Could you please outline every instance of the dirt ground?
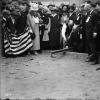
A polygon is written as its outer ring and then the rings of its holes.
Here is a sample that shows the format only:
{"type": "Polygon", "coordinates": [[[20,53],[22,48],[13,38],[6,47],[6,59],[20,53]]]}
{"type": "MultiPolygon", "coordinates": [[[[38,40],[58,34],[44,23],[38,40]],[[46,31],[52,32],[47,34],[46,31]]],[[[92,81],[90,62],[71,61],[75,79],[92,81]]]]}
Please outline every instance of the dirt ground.
{"type": "Polygon", "coordinates": [[[100,64],[96,65],[90,65],[90,63],[85,62],[87,56],[86,54],[66,53],[66,55],[62,55],[61,53],[57,54],[56,54],[54,58],[51,58],[50,53],[49,51],[44,51],[43,53],[35,56],[36,55],[27,55],[26,57],[8,58],[1,58],[0,61],[0,89],[0,95],[2,99],[8,98],[13,99],[28,100],[35,99],[37,100],[42,99],[46,99],[51,100],[49,99],[64,100],[100,100],[100,70],[95,70],[100,67],[100,64]]]}

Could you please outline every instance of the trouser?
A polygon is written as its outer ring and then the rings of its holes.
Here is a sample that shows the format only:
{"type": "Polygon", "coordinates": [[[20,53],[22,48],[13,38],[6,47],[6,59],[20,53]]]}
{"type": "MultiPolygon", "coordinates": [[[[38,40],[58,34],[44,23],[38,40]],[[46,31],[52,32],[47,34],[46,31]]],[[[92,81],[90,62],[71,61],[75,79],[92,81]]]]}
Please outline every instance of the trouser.
{"type": "Polygon", "coordinates": [[[96,48],[95,39],[91,38],[93,39],[91,39],[87,41],[88,43],[88,54],[92,54],[91,58],[89,58],[97,61],[98,61],[98,54],[96,48]]]}

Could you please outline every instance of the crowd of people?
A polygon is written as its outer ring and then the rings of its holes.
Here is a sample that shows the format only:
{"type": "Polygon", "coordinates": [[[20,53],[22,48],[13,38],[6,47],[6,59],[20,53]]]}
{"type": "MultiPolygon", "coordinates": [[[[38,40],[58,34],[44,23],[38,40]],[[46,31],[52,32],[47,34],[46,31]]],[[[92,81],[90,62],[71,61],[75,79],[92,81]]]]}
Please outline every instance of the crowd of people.
{"type": "Polygon", "coordinates": [[[34,2],[30,1],[30,2],[22,0],[8,0],[10,1],[5,4],[3,4],[2,9],[2,13],[3,17],[2,22],[2,36],[3,45],[2,43],[3,51],[3,55],[7,57],[10,56],[26,55],[28,53],[37,55],[38,53],[42,53],[42,50],[46,49],[53,50],[57,50],[63,48],[68,48],[70,47],[76,52],[88,53],[88,60],[86,61],[92,61],[93,63],[91,64],[98,64],[100,48],[99,41],[100,43],[100,1],[95,2],[87,1],[83,2],[79,7],[75,4],[70,5],[62,3],[60,6],[52,5],[54,4],[44,5],[40,2],[34,2]]]}

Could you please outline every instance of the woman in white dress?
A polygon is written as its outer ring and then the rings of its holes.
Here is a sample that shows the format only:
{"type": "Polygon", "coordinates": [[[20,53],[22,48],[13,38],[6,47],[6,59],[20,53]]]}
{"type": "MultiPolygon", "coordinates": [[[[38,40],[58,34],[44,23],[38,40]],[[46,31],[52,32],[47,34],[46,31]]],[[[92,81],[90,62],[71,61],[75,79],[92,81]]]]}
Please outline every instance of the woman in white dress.
{"type": "Polygon", "coordinates": [[[39,26],[39,19],[38,14],[36,10],[32,9],[32,11],[31,9],[28,15],[28,22],[30,26],[30,28],[31,28],[33,33],[35,34],[35,38],[33,40],[33,47],[30,49],[35,52],[34,53],[34,54],[38,54],[38,50],[40,50],[40,39],[39,26]]]}

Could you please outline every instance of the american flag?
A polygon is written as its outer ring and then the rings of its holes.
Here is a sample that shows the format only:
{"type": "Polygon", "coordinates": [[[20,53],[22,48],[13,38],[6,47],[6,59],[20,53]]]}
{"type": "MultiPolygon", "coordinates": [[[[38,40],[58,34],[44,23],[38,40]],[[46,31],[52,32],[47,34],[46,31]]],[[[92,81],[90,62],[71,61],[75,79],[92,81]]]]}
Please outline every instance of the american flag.
{"type": "Polygon", "coordinates": [[[18,55],[25,52],[26,51],[30,48],[31,48],[33,44],[32,43],[31,37],[29,33],[29,31],[27,28],[26,31],[22,34],[19,36],[12,36],[11,42],[10,43],[8,39],[5,39],[4,41],[4,45],[5,53],[7,54],[18,55]]]}

